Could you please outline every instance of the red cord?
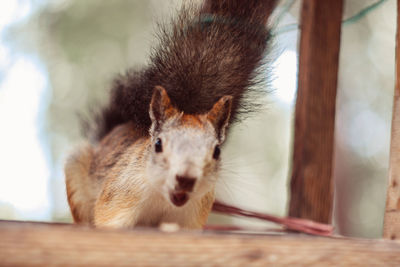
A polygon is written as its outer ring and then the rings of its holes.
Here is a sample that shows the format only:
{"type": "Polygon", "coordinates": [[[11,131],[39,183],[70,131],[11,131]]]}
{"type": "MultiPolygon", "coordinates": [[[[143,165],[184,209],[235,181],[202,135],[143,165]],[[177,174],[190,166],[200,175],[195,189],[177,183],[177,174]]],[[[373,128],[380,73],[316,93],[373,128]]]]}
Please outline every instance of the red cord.
{"type": "MultiPolygon", "coordinates": [[[[270,215],[262,213],[249,211],[225,204],[215,200],[212,210],[216,212],[232,215],[242,216],[247,217],[260,219],[266,221],[270,221],[284,226],[288,230],[296,231],[314,235],[325,236],[332,236],[334,227],[331,225],[325,224],[305,219],[293,218],[289,217],[283,218],[270,215]]],[[[206,226],[204,229],[236,231],[234,230],[245,230],[247,229],[235,226],[206,226]]]]}

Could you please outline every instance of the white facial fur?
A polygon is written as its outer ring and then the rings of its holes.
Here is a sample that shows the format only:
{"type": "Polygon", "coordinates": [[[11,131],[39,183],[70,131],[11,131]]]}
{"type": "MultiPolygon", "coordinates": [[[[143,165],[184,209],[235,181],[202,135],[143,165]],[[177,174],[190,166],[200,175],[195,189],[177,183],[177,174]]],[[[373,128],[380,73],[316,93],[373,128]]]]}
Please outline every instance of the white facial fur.
{"type": "Polygon", "coordinates": [[[222,144],[225,138],[225,130],[229,121],[232,102],[232,96],[221,97],[206,114],[198,115],[188,115],[177,110],[173,105],[165,89],[160,86],[156,86],[153,93],[149,113],[152,123],[150,131],[151,141],[147,163],[147,176],[152,187],[157,190],[172,204],[179,206],[185,205],[188,200],[199,198],[213,190],[217,176],[219,157],[213,156],[216,146],[222,144]],[[157,140],[161,145],[156,149],[157,140]]]}
{"type": "Polygon", "coordinates": [[[219,144],[215,133],[215,129],[205,116],[197,116],[202,118],[202,125],[191,126],[182,122],[183,113],[178,113],[174,117],[170,118],[164,123],[159,131],[153,133],[147,168],[147,176],[152,187],[160,192],[168,202],[172,203],[170,199],[170,194],[177,188],[177,176],[196,178],[192,192],[188,192],[189,200],[193,199],[200,198],[213,189],[217,178],[219,159],[214,159],[213,156],[215,147],[219,144]],[[156,152],[155,145],[157,138],[160,138],[162,143],[162,152],[156,152]]]}

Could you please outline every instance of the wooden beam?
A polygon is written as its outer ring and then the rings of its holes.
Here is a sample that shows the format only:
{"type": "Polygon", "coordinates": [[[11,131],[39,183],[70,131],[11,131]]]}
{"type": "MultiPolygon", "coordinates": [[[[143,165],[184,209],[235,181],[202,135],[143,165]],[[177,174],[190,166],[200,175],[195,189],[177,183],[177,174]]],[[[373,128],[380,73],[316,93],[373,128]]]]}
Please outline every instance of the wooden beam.
{"type": "Polygon", "coordinates": [[[389,173],[389,179],[387,191],[386,207],[384,221],[384,229],[383,233],[385,238],[396,239],[400,239],[400,46],[399,48],[400,42],[400,0],[397,0],[397,23],[396,46],[396,56],[395,73],[396,77],[393,108],[390,152],[389,173]]]}
{"type": "Polygon", "coordinates": [[[386,266],[400,266],[400,243],[395,241],[371,240],[314,237],[303,235],[271,235],[267,236],[253,235],[234,235],[194,232],[181,232],[168,234],[150,230],[135,231],[121,230],[116,231],[106,230],[98,230],[76,226],[10,222],[0,222],[0,266],[51,266],[55,265],[70,266],[171,266],[247,266],[251,265],[264,266],[274,265],[299,266],[308,266],[312,265],[325,266],[363,266],[367,265],[386,266]]]}
{"type": "Polygon", "coordinates": [[[289,207],[289,216],[310,219],[325,223],[331,223],[333,199],[333,183],[332,174],[336,94],[342,11],[342,0],[303,0],[301,19],[301,31],[299,64],[298,87],[296,105],[293,158],[291,185],[291,195],[289,207]]]}

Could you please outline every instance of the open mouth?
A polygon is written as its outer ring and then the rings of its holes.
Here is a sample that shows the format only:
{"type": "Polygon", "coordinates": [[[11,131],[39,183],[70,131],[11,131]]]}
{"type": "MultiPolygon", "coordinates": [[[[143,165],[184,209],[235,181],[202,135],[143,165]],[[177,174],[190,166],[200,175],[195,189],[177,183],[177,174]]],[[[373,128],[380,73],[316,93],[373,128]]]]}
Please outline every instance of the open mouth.
{"type": "Polygon", "coordinates": [[[173,204],[178,207],[180,207],[184,205],[188,200],[189,198],[187,193],[182,191],[180,192],[171,192],[170,195],[170,199],[173,204]]]}

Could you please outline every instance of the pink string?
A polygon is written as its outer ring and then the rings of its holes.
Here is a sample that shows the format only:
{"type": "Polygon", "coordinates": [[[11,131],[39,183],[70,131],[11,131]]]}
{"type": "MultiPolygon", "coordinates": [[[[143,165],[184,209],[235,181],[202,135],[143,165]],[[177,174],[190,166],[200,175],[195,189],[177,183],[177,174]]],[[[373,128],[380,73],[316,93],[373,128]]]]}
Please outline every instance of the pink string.
{"type": "MultiPolygon", "coordinates": [[[[225,204],[215,200],[212,210],[216,212],[232,215],[241,216],[260,219],[266,221],[270,221],[284,226],[288,230],[305,233],[313,235],[326,236],[332,236],[334,227],[331,225],[325,224],[305,219],[293,218],[289,217],[283,218],[278,217],[263,213],[249,211],[225,204]]],[[[205,229],[234,231],[241,230],[246,230],[246,228],[235,226],[206,226],[205,229]]]]}

